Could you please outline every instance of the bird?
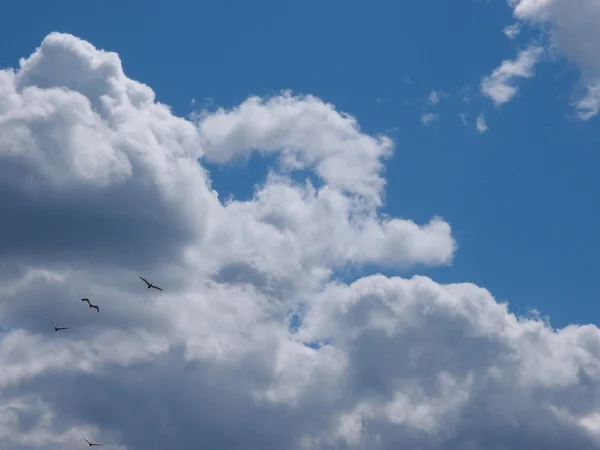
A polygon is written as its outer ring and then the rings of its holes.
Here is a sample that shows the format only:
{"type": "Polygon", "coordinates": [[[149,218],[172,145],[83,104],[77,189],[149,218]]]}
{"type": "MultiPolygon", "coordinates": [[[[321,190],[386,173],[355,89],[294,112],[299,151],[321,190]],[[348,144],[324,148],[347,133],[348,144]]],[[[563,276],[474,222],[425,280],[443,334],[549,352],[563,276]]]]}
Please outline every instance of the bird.
{"type": "Polygon", "coordinates": [[[140,276],[139,278],[146,284],[148,289],[149,289],[153,288],[158,290],[163,291],[163,289],[155,285],[147,280],[143,277],[140,276]]]}
{"type": "Polygon", "coordinates": [[[81,301],[87,302],[89,306],[89,308],[95,308],[99,314],[99,307],[97,305],[93,305],[89,300],[88,298],[82,298],[81,301]]]}
{"type": "Polygon", "coordinates": [[[104,444],[98,444],[89,442],[86,438],[82,437],[82,439],[90,446],[88,447],[97,446],[101,446],[104,444]]]}
{"type": "Polygon", "coordinates": [[[53,320],[52,323],[54,326],[55,331],[57,332],[63,330],[67,330],[70,328],[66,327],[57,327],[57,326],[54,322],[53,320]]]}

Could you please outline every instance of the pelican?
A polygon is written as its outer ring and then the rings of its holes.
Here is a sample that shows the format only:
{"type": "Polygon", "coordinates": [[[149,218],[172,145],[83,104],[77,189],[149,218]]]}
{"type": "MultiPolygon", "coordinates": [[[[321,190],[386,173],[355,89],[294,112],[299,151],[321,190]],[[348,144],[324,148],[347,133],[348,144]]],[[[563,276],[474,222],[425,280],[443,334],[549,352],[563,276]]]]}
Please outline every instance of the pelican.
{"type": "Polygon", "coordinates": [[[146,284],[148,289],[152,289],[150,288],[156,289],[162,291],[163,291],[163,289],[155,285],[147,280],[143,277],[140,276],[139,278],[146,284]]]}
{"type": "Polygon", "coordinates": [[[95,308],[99,314],[99,307],[97,305],[93,305],[88,298],[82,298],[81,301],[87,302],[89,306],[89,308],[95,308]]]}
{"type": "Polygon", "coordinates": [[[56,332],[63,330],[67,330],[70,328],[66,327],[58,327],[53,320],[52,323],[56,332]]]}
{"type": "Polygon", "coordinates": [[[89,442],[86,438],[82,437],[82,439],[90,446],[88,447],[97,446],[101,446],[104,444],[98,444],[89,442]]]}

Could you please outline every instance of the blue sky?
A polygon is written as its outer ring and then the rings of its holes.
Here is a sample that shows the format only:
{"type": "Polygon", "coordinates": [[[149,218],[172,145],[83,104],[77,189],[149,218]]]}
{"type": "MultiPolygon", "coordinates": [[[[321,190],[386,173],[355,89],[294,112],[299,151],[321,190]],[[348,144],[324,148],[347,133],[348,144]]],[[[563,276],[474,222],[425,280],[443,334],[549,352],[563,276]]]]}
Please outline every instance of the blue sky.
{"type": "MultiPolygon", "coordinates": [[[[251,94],[268,95],[286,88],[301,94],[313,94],[356,116],[363,130],[370,133],[389,132],[397,141],[395,156],[387,163],[387,212],[423,223],[438,214],[450,223],[459,246],[452,267],[414,270],[442,282],[471,281],[489,289],[499,301],[509,300],[512,310],[523,313],[531,306],[550,316],[553,326],[599,321],[600,309],[595,304],[600,292],[596,278],[596,259],[600,251],[597,199],[600,193],[597,121],[582,121],[574,117],[571,105],[577,71],[560,57],[537,66],[534,77],[520,82],[517,96],[499,109],[478,91],[480,79],[536,36],[532,30],[511,41],[501,31],[513,21],[511,8],[504,2],[422,0],[418,2],[378,1],[308,1],[296,3],[276,1],[184,2],[122,2],[110,1],[89,3],[71,1],[44,3],[9,2],[0,34],[0,66],[16,66],[19,58],[30,54],[50,31],[70,32],[93,43],[96,47],[118,52],[128,76],[152,86],[159,100],[172,106],[177,115],[189,114],[193,97],[199,106],[209,98],[213,105],[232,107],[251,94]],[[448,93],[435,109],[439,119],[425,127],[420,121],[431,89],[448,93]],[[473,121],[483,112],[490,130],[477,134],[473,121]],[[462,124],[459,113],[467,113],[468,126],[462,124]],[[462,102],[467,89],[472,102],[462,102]]],[[[247,199],[254,183],[262,180],[268,164],[255,155],[247,164],[211,168],[214,185],[220,193],[247,199]]]]}

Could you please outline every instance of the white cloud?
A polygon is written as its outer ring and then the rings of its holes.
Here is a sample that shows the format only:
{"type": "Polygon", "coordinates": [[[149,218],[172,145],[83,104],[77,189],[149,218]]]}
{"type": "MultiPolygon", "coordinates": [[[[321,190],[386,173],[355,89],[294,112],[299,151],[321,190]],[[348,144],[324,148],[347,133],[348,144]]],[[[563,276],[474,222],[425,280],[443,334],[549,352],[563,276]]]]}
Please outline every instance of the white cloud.
{"type": "Polygon", "coordinates": [[[600,109],[600,82],[597,84],[591,84],[586,87],[585,93],[581,99],[577,101],[575,105],[578,111],[579,117],[584,120],[588,120],[596,115],[600,109]]]}
{"type": "Polygon", "coordinates": [[[600,55],[597,50],[600,43],[600,3],[596,0],[507,0],[514,9],[514,15],[518,20],[542,27],[544,31],[548,31],[551,45],[554,49],[558,49],[568,60],[574,63],[581,69],[582,81],[586,88],[581,100],[577,101],[575,105],[582,119],[589,119],[597,114],[600,103],[600,55]]]}
{"type": "Polygon", "coordinates": [[[434,113],[423,113],[421,117],[421,120],[422,124],[427,125],[438,118],[438,115],[434,113]]]}
{"type": "MultiPolygon", "coordinates": [[[[442,91],[431,90],[427,100],[427,107],[435,108],[439,103],[442,97],[446,97],[449,95],[442,91]]],[[[427,125],[435,120],[439,119],[439,114],[429,111],[430,112],[425,111],[421,116],[421,121],[423,125],[427,125]]]]}
{"type": "Polygon", "coordinates": [[[434,90],[432,90],[429,95],[428,100],[429,103],[433,105],[437,105],[439,103],[441,96],[442,95],[438,92],[434,90]]]}
{"type": "Polygon", "coordinates": [[[449,225],[440,218],[423,225],[377,214],[384,195],[383,161],[393,151],[390,138],[362,133],[355,119],[316,98],[288,93],[268,98],[251,97],[237,107],[202,113],[192,121],[174,116],[167,107],[156,102],[151,88],[125,77],[117,54],[100,51],[71,35],[50,34],[18,70],[0,72],[0,230],[4,243],[0,248],[0,326],[7,329],[0,338],[0,448],[53,450],[82,444],[81,436],[123,450],[197,447],[239,449],[369,449],[600,448],[594,420],[600,409],[600,331],[591,325],[554,330],[541,320],[515,317],[487,291],[468,283],[441,285],[426,277],[365,276],[348,284],[333,277],[335,269],[350,264],[400,267],[415,264],[448,264],[456,249],[449,225]],[[202,162],[225,163],[250,151],[279,152],[280,160],[251,200],[220,202],[202,162]],[[290,170],[312,170],[324,183],[319,187],[290,179],[290,170]],[[158,283],[165,292],[148,291],[138,278],[140,274],[158,283]],[[290,309],[302,314],[295,332],[288,329],[290,309]],[[78,300],[85,295],[101,306],[99,315],[78,300]],[[72,328],[64,333],[53,332],[51,320],[72,328]],[[304,342],[326,342],[316,350],[304,342]]]}
{"type": "Polygon", "coordinates": [[[515,38],[520,33],[521,29],[521,27],[519,23],[513,23],[515,24],[508,25],[503,28],[503,31],[506,36],[511,40],[515,38]]]}
{"type": "Polygon", "coordinates": [[[503,61],[500,66],[495,69],[491,75],[483,78],[480,85],[481,92],[492,99],[497,106],[499,106],[509,101],[513,98],[517,91],[515,84],[518,78],[529,78],[533,76],[533,68],[539,59],[542,53],[542,48],[537,46],[531,46],[519,52],[516,59],[503,61]]]}
{"type": "Polygon", "coordinates": [[[263,152],[281,152],[281,164],[287,168],[296,170],[314,168],[328,186],[364,196],[378,202],[384,181],[380,174],[382,167],[381,159],[391,155],[392,141],[386,136],[372,137],[361,133],[355,119],[348,115],[338,113],[334,107],[312,96],[296,97],[288,92],[282,95],[265,100],[258,97],[251,97],[233,110],[221,109],[200,119],[199,127],[206,159],[212,162],[225,163],[256,150],[263,152]]]}
{"type": "Polygon", "coordinates": [[[488,130],[488,126],[485,120],[485,118],[483,114],[481,114],[477,117],[476,122],[476,130],[481,134],[487,131],[488,130]]]}
{"type": "Polygon", "coordinates": [[[460,113],[460,118],[463,124],[466,125],[467,123],[466,121],[467,113],[463,112],[464,113],[460,113]]]}

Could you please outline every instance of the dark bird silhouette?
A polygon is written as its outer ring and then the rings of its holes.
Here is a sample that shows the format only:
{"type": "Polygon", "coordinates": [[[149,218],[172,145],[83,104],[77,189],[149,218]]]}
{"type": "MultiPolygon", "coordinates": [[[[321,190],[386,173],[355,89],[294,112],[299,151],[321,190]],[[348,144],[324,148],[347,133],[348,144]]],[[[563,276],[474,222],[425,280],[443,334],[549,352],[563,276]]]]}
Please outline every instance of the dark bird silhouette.
{"type": "Polygon", "coordinates": [[[86,438],[82,437],[83,440],[87,443],[89,447],[96,446],[101,446],[104,444],[98,444],[89,442],[86,438]]]}
{"type": "Polygon", "coordinates": [[[163,291],[163,289],[155,285],[147,280],[143,277],[140,276],[139,278],[146,284],[148,289],[152,289],[150,288],[156,289],[160,291],[163,291]]]}
{"type": "Polygon", "coordinates": [[[56,332],[63,330],[67,330],[70,328],[66,327],[57,327],[57,326],[54,322],[53,320],[52,323],[56,332]]]}
{"type": "Polygon", "coordinates": [[[89,300],[88,298],[82,298],[81,301],[87,302],[89,306],[89,308],[93,308],[97,310],[98,314],[99,312],[99,307],[97,305],[93,305],[89,300]]]}

